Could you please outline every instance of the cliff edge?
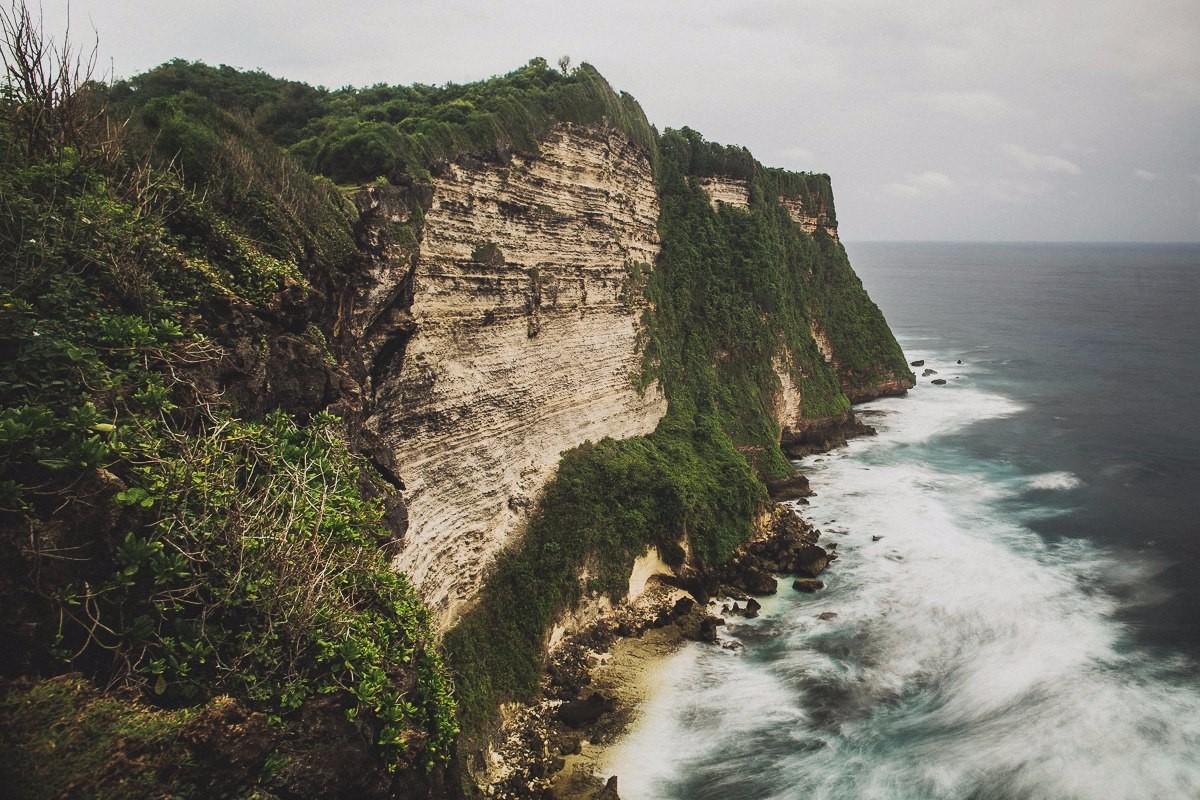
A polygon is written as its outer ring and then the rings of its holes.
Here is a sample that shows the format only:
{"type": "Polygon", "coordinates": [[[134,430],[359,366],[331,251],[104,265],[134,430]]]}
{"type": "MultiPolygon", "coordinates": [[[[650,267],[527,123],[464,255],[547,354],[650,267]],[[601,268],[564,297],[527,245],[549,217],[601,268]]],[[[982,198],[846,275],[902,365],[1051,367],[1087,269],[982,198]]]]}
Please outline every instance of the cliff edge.
{"type": "Polygon", "coordinates": [[[629,595],[630,575],[653,547],[655,568],[681,579],[732,564],[771,505],[766,487],[796,480],[787,453],[832,443],[856,428],[851,404],[913,385],[903,354],[844,256],[829,176],[768,169],[743,148],[713,144],[691,129],[655,131],[631,96],[614,91],[590,65],[555,71],[542,59],[478,84],[329,90],[177,60],[111,87],[77,86],[95,106],[86,126],[44,96],[15,88],[0,95],[0,146],[13,156],[0,175],[0,332],[0,594],[9,613],[0,624],[0,711],[14,756],[2,765],[28,798],[119,790],[130,797],[266,792],[265,796],[453,797],[486,760],[500,705],[538,695],[551,642],[629,595]],[[55,759],[49,734],[74,720],[99,734],[72,738],[69,756],[55,759]]]}

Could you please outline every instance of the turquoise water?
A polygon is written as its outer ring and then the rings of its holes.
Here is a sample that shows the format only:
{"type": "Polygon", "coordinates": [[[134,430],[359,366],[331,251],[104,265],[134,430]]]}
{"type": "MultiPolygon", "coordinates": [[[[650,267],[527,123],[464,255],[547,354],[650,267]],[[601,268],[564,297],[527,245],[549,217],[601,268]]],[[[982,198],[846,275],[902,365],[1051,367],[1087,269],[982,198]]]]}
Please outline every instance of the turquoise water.
{"type": "Polygon", "coordinates": [[[1200,300],[1200,247],[929,245],[850,247],[851,258],[912,359],[936,371],[906,397],[876,401],[860,408],[880,434],[802,463],[817,494],[802,511],[842,553],[816,595],[797,595],[785,581],[760,618],[729,625],[722,634],[745,645],[737,651],[693,644],[667,663],[662,690],[604,770],[618,775],[623,798],[1200,798],[1200,680],[1196,668],[1197,458],[1194,392],[1200,385],[1199,333],[1192,311],[1200,300]]]}

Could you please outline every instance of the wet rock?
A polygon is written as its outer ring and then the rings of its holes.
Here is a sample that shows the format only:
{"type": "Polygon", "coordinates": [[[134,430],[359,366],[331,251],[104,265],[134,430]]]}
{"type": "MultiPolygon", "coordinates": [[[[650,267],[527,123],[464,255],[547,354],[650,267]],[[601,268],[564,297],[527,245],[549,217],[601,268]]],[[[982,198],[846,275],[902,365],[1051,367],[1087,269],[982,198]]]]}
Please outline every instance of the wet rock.
{"type": "Polygon", "coordinates": [[[735,585],[752,594],[764,595],[777,593],[777,583],[775,577],[757,564],[744,565],[734,577],[735,585]]]}
{"type": "Polygon", "coordinates": [[[937,378],[939,379],[934,379],[930,382],[935,385],[944,385],[948,382],[944,379],[937,378]]]}
{"type": "Polygon", "coordinates": [[[761,609],[761,604],[757,602],[754,598],[750,598],[747,602],[745,613],[746,618],[750,619],[758,617],[761,609]]]}
{"type": "Polygon", "coordinates": [[[710,615],[701,620],[699,628],[699,637],[701,641],[711,642],[715,643],[718,639],[717,634],[717,627],[725,625],[725,620],[721,618],[710,615]]]}
{"type": "Polygon", "coordinates": [[[837,618],[838,614],[835,612],[824,612],[818,615],[818,619],[824,621],[830,621],[837,618]]]}
{"type": "Polygon", "coordinates": [[[923,367],[926,361],[922,360],[916,360],[911,362],[910,361],[910,366],[915,367],[923,367]]]}
{"type": "Polygon", "coordinates": [[[765,482],[771,499],[778,501],[784,501],[809,496],[811,492],[809,482],[806,476],[799,474],[765,482]]]}
{"type": "Polygon", "coordinates": [[[873,535],[872,537],[872,541],[875,542],[879,541],[884,537],[881,535],[873,535]]]}
{"type": "Polygon", "coordinates": [[[713,597],[720,593],[720,582],[716,573],[709,571],[701,571],[691,567],[684,567],[677,576],[668,575],[660,576],[660,580],[665,584],[687,591],[698,603],[706,603],[713,597]]]}
{"type": "Polygon", "coordinates": [[[582,742],[583,738],[581,734],[572,731],[568,731],[561,734],[557,740],[557,751],[563,756],[579,754],[582,750],[582,742]]]}
{"type": "Polygon", "coordinates": [[[574,729],[580,729],[593,724],[602,716],[614,708],[614,701],[596,692],[594,692],[585,699],[569,701],[561,705],[556,712],[556,717],[567,726],[574,729]]]}
{"type": "Polygon", "coordinates": [[[613,775],[606,783],[603,789],[594,796],[596,800],[620,800],[617,787],[618,785],[618,777],[613,775]]]}
{"type": "Polygon", "coordinates": [[[790,457],[797,458],[814,453],[824,452],[845,444],[849,438],[876,433],[875,429],[859,420],[852,411],[848,411],[841,414],[829,417],[802,420],[794,427],[786,425],[781,433],[781,446],[790,457]]]}
{"type": "Polygon", "coordinates": [[[746,598],[746,604],[744,607],[735,602],[732,606],[726,605],[722,607],[722,613],[752,619],[758,617],[762,605],[752,598],[746,598]]]}
{"type": "Polygon", "coordinates": [[[800,575],[816,578],[829,564],[829,553],[823,548],[816,545],[811,545],[802,548],[797,552],[793,564],[793,571],[800,575]]]}
{"type": "Polygon", "coordinates": [[[927,377],[938,374],[937,371],[930,368],[926,368],[922,373],[922,377],[927,377]]]}
{"type": "Polygon", "coordinates": [[[812,593],[824,588],[823,582],[814,578],[796,578],[793,583],[793,588],[797,591],[808,593],[812,593]]]}
{"type": "Polygon", "coordinates": [[[671,617],[676,620],[687,615],[695,608],[696,604],[695,600],[690,597],[680,597],[671,610],[671,617]]]}

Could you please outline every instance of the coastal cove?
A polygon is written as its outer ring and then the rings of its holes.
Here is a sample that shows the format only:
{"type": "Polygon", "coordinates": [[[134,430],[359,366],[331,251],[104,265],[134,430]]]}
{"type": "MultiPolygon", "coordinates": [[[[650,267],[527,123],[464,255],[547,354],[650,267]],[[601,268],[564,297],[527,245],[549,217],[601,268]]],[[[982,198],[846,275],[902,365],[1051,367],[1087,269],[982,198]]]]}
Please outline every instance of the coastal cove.
{"type": "Polygon", "coordinates": [[[1198,543],[1192,506],[1198,457],[1187,397],[1197,387],[1194,309],[1200,298],[1200,246],[881,244],[847,246],[865,283],[887,316],[920,377],[907,397],[876,400],[856,409],[880,434],[801,462],[815,493],[800,510],[844,556],[822,576],[827,588],[813,596],[797,594],[783,581],[755,620],[731,619],[721,636],[742,645],[734,650],[693,643],[659,665],[658,687],[628,735],[601,758],[599,773],[618,775],[622,798],[1098,798],[1190,797],[1200,790],[1200,684],[1196,672],[1195,585],[1198,543]],[[1138,415],[1152,386],[1156,414],[1138,415]],[[1112,326],[1116,309],[1137,324],[1112,326]],[[1137,419],[1139,424],[1109,427],[1113,418],[1137,419]]]}

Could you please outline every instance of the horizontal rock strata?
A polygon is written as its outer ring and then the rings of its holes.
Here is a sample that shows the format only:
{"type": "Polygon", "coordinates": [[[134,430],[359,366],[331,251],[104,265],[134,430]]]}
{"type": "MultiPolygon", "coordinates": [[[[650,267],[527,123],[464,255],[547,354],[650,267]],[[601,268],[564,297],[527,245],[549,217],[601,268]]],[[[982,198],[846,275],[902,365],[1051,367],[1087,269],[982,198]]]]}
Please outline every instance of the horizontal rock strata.
{"type": "Polygon", "coordinates": [[[665,412],[665,401],[655,386],[640,395],[632,382],[642,357],[636,342],[642,300],[641,281],[658,254],[658,203],[648,157],[616,129],[563,125],[549,133],[536,156],[513,155],[506,163],[459,159],[436,174],[412,280],[411,318],[415,331],[406,343],[401,367],[376,387],[377,411],[369,423],[394,456],[396,472],[404,482],[410,524],[396,565],[410,575],[445,627],[477,590],[484,568],[519,528],[563,451],[588,440],[631,437],[651,432],[665,412]]]}

